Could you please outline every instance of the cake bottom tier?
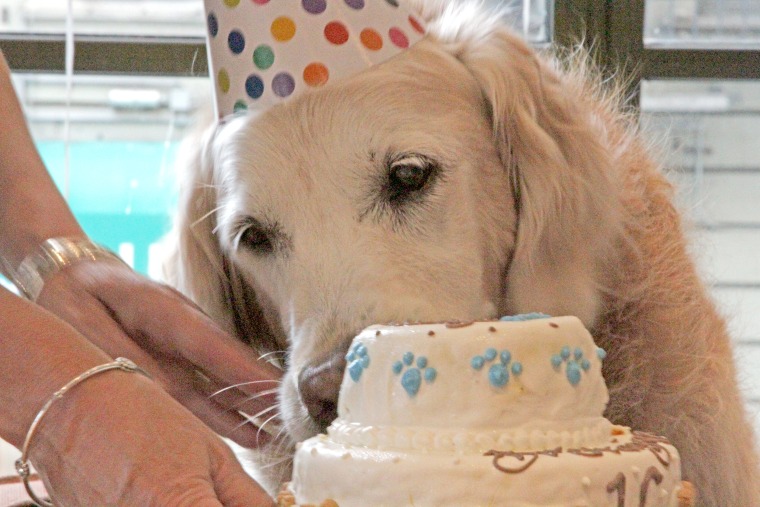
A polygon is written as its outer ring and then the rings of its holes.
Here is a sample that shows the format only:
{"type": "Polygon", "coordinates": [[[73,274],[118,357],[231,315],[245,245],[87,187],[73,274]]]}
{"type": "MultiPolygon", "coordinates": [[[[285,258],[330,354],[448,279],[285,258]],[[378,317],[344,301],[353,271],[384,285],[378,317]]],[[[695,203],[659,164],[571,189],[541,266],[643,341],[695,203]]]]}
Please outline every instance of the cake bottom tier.
{"type": "Polygon", "coordinates": [[[296,454],[291,491],[298,505],[336,504],[341,507],[414,506],[453,506],[570,507],[591,506],[636,507],[677,506],[680,483],[680,460],[676,449],[663,438],[618,427],[617,434],[611,437],[609,447],[566,449],[559,448],[541,451],[523,452],[493,450],[483,454],[450,455],[431,453],[389,451],[336,444],[323,435],[304,441],[296,454]]]}

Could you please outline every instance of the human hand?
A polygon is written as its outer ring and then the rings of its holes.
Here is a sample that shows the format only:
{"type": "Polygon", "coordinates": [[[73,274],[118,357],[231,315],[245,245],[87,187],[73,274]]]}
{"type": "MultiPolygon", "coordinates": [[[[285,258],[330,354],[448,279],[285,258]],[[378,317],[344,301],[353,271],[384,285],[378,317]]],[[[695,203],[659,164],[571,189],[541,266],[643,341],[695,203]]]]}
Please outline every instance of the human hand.
{"type": "Polygon", "coordinates": [[[67,267],[47,279],[37,302],[69,323],[109,355],[128,357],[147,370],[162,387],[215,431],[245,447],[256,447],[270,441],[271,437],[252,424],[239,411],[267,422],[264,431],[276,426],[276,391],[282,371],[262,360],[258,360],[250,348],[222,331],[188,299],[169,287],[149,280],[117,261],[100,260],[95,262],[83,261],[67,267]]]}
{"type": "Polygon", "coordinates": [[[256,506],[273,505],[273,501],[243,470],[227,445],[215,434],[153,382],[139,375],[120,372],[109,372],[94,376],[79,384],[53,405],[43,418],[30,446],[30,457],[44,481],[48,492],[56,505],[100,505],[196,507],[227,506],[256,506]]]}

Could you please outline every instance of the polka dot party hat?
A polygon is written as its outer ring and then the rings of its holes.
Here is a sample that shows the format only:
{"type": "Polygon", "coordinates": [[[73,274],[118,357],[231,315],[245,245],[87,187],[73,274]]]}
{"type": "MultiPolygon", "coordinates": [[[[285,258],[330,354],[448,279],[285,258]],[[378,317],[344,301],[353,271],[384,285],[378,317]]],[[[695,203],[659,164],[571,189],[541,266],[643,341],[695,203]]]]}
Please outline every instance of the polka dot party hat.
{"type": "Polygon", "coordinates": [[[424,29],[420,21],[406,9],[401,0],[205,0],[211,75],[213,79],[218,117],[253,108],[265,108],[294,96],[306,90],[318,88],[338,78],[350,75],[386,60],[422,39],[424,29]]]}

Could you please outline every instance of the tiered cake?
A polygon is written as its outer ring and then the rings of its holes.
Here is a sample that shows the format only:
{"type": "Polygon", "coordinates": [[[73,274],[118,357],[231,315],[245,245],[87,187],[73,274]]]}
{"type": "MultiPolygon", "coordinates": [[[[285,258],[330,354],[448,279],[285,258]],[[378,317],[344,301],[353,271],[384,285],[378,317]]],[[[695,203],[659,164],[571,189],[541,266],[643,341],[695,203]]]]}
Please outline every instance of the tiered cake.
{"type": "Polygon", "coordinates": [[[529,315],[497,321],[368,327],[355,339],[349,351],[336,420],[327,433],[303,442],[296,453],[289,498],[299,505],[380,506],[677,506],[681,483],[679,454],[664,438],[613,425],[602,415],[609,397],[600,369],[605,352],[596,345],[578,318],[529,315]]]}

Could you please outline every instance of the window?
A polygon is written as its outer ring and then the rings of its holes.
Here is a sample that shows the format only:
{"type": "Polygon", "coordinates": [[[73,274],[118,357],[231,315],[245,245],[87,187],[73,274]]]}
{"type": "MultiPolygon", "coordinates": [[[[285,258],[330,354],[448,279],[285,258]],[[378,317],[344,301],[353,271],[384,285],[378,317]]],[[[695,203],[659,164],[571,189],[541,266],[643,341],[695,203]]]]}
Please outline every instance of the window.
{"type": "Polygon", "coordinates": [[[663,145],[671,154],[666,162],[668,175],[676,185],[681,207],[691,221],[692,250],[735,339],[740,384],[756,427],[760,431],[760,309],[760,207],[755,204],[760,193],[760,162],[755,147],[760,146],[760,25],[760,3],[750,0],[657,0],[610,2],[603,0],[556,0],[555,36],[562,45],[593,41],[593,54],[600,66],[611,74],[623,69],[634,76],[631,94],[640,105],[642,125],[650,137],[663,145]]]}
{"type": "Polygon", "coordinates": [[[760,3],[742,0],[648,0],[646,6],[643,61],[651,64],[641,85],[642,119],[651,132],[660,137],[667,136],[672,155],[669,161],[671,179],[677,183],[682,207],[691,210],[697,234],[694,249],[723,313],[729,317],[729,326],[735,340],[740,382],[748,399],[750,412],[760,431],[760,377],[757,367],[760,363],[760,207],[757,203],[760,192],[760,158],[756,155],[760,141],[760,77],[757,72],[760,61],[760,3]],[[663,64],[667,57],[672,63],[663,64]]]}

